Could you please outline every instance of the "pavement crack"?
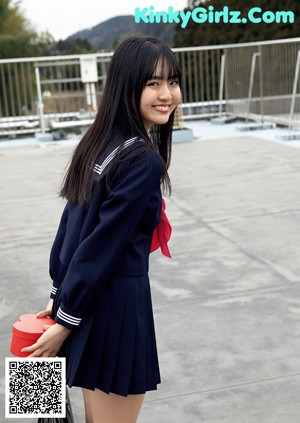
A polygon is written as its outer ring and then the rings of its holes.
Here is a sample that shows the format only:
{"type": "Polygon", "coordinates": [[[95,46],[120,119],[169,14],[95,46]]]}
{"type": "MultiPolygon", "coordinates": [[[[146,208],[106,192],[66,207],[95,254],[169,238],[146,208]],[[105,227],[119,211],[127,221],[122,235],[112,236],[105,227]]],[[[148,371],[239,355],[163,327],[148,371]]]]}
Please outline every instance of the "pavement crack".
{"type": "Polygon", "coordinates": [[[289,279],[283,274],[276,269],[267,261],[263,259],[252,253],[243,247],[236,241],[225,235],[219,230],[216,229],[212,224],[208,223],[204,220],[193,214],[189,209],[182,205],[182,203],[175,199],[173,200],[177,207],[183,211],[186,216],[190,216],[192,218],[198,223],[219,237],[223,239],[232,245],[233,245],[241,252],[251,260],[259,264],[260,264],[269,269],[276,275],[286,282],[291,283],[291,280],[289,279]]]}
{"type": "Polygon", "coordinates": [[[205,389],[196,391],[163,397],[151,400],[146,400],[145,403],[150,403],[162,401],[167,400],[177,399],[179,398],[202,394],[221,391],[238,388],[257,384],[262,383],[266,383],[268,382],[281,380],[293,377],[299,377],[300,373],[293,373],[291,374],[261,379],[245,382],[237,384],[227,385],[219,387],[209,389],[205,389]]]}

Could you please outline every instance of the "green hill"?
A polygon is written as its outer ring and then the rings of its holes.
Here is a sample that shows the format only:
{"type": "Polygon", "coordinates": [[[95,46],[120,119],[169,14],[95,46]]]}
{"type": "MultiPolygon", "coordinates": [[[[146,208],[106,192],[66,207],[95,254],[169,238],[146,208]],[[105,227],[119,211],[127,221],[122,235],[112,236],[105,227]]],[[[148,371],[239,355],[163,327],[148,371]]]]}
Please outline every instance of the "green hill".
{"type": "Polygon", "coordinates": [[[70,44],[75,43],[75,41],[79,39],[88,41],[92,48],[97,51],[102,50],[111,50],[119,41],[132,35],[145,35],[158,37],[172,48],[176,24],[162,23],[155,23],[151,24],[141,23],[136,24],[133,15],[126,15],[124,16],[117,16],[101,23],[89,29],[85,29],[73,34],[66,39],[65,43],[70,44]]]}

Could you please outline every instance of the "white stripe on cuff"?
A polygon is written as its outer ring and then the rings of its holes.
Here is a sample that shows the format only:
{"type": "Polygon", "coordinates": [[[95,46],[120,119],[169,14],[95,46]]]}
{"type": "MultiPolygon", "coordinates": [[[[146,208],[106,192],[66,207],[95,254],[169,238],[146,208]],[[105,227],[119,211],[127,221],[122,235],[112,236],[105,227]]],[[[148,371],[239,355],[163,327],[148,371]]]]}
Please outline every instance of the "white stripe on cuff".
{"type": "Polygon", "coordinates": [[[81,318],[77,318],[66,313],[61,310],[61,308],[60,307],[57,313],[57,317],[58,317],[62,320],[70,324],[77,326],[79,325],[82,319],[81,318]]]}
{"type": "Polygon", "coordinates": [[[53,286],[52,285],[51,292],[53,295],[56,295],[57,291],[57,288],[53,286]]]}

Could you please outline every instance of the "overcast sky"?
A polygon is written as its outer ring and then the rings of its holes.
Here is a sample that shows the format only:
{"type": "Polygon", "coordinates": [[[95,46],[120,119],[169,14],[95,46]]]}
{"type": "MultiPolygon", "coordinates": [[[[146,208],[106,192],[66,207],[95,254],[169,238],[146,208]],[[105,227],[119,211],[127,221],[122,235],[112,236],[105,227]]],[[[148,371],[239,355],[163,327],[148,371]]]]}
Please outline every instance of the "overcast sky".
{"type": "Polygon", "coordinates": [[[72,34],[80,30],[92,27],[114,16],[134,14],[136,7],[142,8],[154,5],[155,11],[167,11],[169,6],[173,6],[174,10],[183,10],[187,4],[187,0],[125,0],[121,1],[115,0],[37,0],[21,0],[21,8],[27,18],[38,32],[48,31],[53,35],[56,40],[63,39],[72,34]]]}

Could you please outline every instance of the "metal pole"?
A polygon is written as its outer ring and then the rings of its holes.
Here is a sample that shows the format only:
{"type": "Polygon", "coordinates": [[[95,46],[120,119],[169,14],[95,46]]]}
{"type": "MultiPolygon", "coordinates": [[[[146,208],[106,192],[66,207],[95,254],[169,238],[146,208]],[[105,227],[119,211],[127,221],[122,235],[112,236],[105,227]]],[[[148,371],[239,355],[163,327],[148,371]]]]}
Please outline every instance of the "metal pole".
{"type": "Polygon", "coordinates": [[[90,83],[86,83],[85,85],[86,93],[86,102],[87,108],[90,112],[92,105],[91,92],[90,85],[91,85],[90,83]]]}
{"type": "Polygon", "coordinates": [[[96,88],[95,83],[91,83],[91,95],[92,107],[92,111],[96,111],[97,109],[97,105],[96,92],[96,88]]]}
{"type": "Polygon", "coordinates": [[[254,79],[255,70],[256,64],[256,58],[261,54],[257,52],[253,54],[252,58],[251,69],[249,86],[248,101],[248,108],[246,122],[248,122],[250,113],[250,106],[251,102],[252,94],[254,79]]]}
{"type": "Polygon", "coordinates": [[[222,104],[224,89],[225,63],[226,58],[226,54],[222,54],[221,59],[220,79],[219,100],[219,116],[221,116],[222,112],[222,104]]]}
{"type": "Polygon", "coordinates": [[[40,78],[39,67],[37,66],[35,66],[35,71],[37,87],[38,103],[38,111],[40,119],[41,128],[41,132],[44,133],[45,133],[45,123],[43,109],[44,109],[44,105],[42,100],[41,83],[40,78]]]}
{"type": "Polygon", "coordinates": [[[260,75],[260,88],[261,106],[261,121],[263,124],[264,118],[264,112],[263,95],[263,76],[262,61],[261,46],[259,46],[259,51],[260,75]]]}
{"type": "Polygon", "coordinates": [[[300,49],[298,52],[296,66],[295,70],[295,74],[293,88],[291,105],[289,119],[289,123],[288,125],[291,130],[291,128],[292,120],[294,116],[295,103],[297,94],[297,89],[299,77],[300,59],[300,49]]]}

